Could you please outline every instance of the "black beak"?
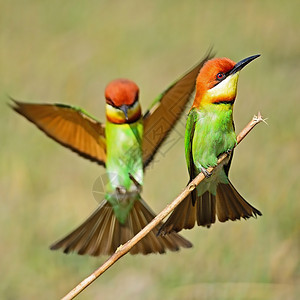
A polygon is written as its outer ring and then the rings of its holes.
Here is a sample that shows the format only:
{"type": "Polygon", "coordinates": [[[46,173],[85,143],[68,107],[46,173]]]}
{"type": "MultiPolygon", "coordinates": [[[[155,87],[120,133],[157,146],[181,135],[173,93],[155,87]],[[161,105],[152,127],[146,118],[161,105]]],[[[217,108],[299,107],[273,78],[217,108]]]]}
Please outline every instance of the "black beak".
{"type": "Polygon", "coordinates": [[[128,110],[128,106],[123,104],[123,106],[122,104],[119,108],[124,114],[127,121],[128,121],[128,112],[127,114],[128,110]]]}
{"type": "Polygon", "coordinates": [[[244,59],[240,61],[234,66],[232,70],[228,72],[227,76],[230,75],[231,75],[241,70],[242,69],[248,64],[252,61],[260,56],[260,54],[256,55],[254,55],[244,59]]]}

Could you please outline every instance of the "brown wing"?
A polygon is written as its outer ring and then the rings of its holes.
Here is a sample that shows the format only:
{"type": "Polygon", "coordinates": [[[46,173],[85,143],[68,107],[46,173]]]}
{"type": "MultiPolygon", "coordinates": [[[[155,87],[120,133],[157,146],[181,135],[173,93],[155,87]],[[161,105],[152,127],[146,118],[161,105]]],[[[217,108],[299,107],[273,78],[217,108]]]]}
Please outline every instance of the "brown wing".
{"type": "Polygon", "coordinates": [[[151,107],[144,116],[144,132],[142,150],[143,148],[143,157],[144,169],[150,163],[157,151],[181,116],[195,88],[196,79],[200,70],[206,61],[213,57],[210,50],[203,60],[201,60],[198,64],[182,77],[174,83],[155,100],[151,107]]]}
{"type": "Polygon", "coordinates": [[[39,104],[25,103],[13,100],[14,102],[13,109],[33,123],[47,135],[62,145],[68,148],[82,156],[105,166],[106,156],[106,152],[105,129],[103,124],[102,124],[79,108],[61,104],[39,104]]]}

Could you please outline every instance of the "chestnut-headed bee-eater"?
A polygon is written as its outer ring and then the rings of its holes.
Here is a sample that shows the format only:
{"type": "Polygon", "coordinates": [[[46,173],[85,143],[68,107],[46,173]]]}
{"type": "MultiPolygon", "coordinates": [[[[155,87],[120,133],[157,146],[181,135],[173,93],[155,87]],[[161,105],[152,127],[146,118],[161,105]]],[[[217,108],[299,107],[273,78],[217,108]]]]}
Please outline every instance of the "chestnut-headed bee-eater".
{"type": "Polygon", "coordinates": [[[198,226],[210,227],[215,221],[217,216],[220,222],[224,222],[228,220],[246,219],[253,216],[254,218],[262,213],[249,204],[238,192],[233,186],[228,177],[229,170],[232,159],[233,149],[236,144],[236,137],[233,119],[233,107],[237,92],[237,87],[240,70],[260,55],[253,55],[236,63],[227,58],[217,58],[207,61],[201,69],[197,78],[195,98],[187,120],[185,138],[185,151],[186,161],[190,177],[190,183],[202,171],[206,178],[177,206],[159,231],[162,235],[174,232],[178,232],[183,229],[192,229],[197,221],[198,226]],[[220,165],[210,174],[206,169],[217,165],[218,156],[226,151],[230,154],[228,159],[220,165]]]}
{"type": "MultiPolygon", "coordinates": [[[[82,156],[105,166],[109,181],[106,187],[105,198],[87,220],[65,237],[52,245],[51,249],[61,249],[66,253],[74,251],[80,254],[87,254],[95,256],[114,253],[118,247],[128,241],[152,220],[156,216],[140,195],[143,182],[143,172],[153,158],[158,149],[169,133],[181,115],[195,87],[195,82],[200,69],[211,56],[209,52],[204,59],[185,75],[175,82],[165,91],[157,97],[148,111],[142,116],[139,100],[139,89],[135,83],[126,79],[115,80],[108,84],[105,91],[106,107],[106,125],[103,124],[80,108],[62,104],[33,104],[14,101],[14,110],[32,122],[47,135],[59,143],[82,156]]],[[[130,254],[164,253],[166,249],[176,251],[181,247],[190,248],[191,243],[176,233],[161,237],[157,235],[160,226],[158,226],[131,249],[130,254]]]]}

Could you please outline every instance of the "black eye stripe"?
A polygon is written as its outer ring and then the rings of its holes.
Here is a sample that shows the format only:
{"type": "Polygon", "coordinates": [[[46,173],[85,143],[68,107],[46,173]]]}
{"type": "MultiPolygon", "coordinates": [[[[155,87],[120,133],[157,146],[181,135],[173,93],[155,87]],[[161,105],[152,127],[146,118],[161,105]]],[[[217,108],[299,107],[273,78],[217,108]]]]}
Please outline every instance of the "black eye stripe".
{"type": "Polygon", "coordinates": [[[111,105],[113,107],[117,108],[117,107],[110,98],[106,98],[106,100],[110,106],[111,105]]]}
{"type": "Polygon", "coordinates": [[[134,102],[133,105],[138,101],[139,97],[139,93],[137,92],[135,96],[134,102]]]}

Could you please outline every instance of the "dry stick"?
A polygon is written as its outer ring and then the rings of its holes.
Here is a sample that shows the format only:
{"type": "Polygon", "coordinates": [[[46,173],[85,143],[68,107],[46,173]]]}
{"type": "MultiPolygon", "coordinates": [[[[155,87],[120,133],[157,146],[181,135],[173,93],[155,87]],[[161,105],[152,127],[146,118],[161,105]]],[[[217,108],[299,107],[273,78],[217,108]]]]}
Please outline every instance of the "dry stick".
{"type": "MultiPolygon", "coordinates": [[[[162,211],[146,226],[137,234],[130,240],[123,245],[121,245],[111,257],[100,267],[96,270],[79,284],[64,297],[63,300],[72,299],[78,295],[81,292],[97,278],[102,274],[124,255],[129,252],[131,248],[135,245],[163,220],[167,215],[185,199],[187,195],[191,193],[196,187],[205,177],[201,172],[192,182],[190,182],[177,198],[162,211]]],[[[260,113],[258,113],[258,116],[254,116],[252,120],[240,133],[237,137],[237,144],[239,144],[244,138],[254,127],[256,125],[261,122],[265,122],[260,113]]],[[[223,154],[219,156],[218,165],[229,155],[227,153],[223,153],[223,154]]],[[[212,172],[215,167],[207,168],[208,172],[212,172]]]]}

